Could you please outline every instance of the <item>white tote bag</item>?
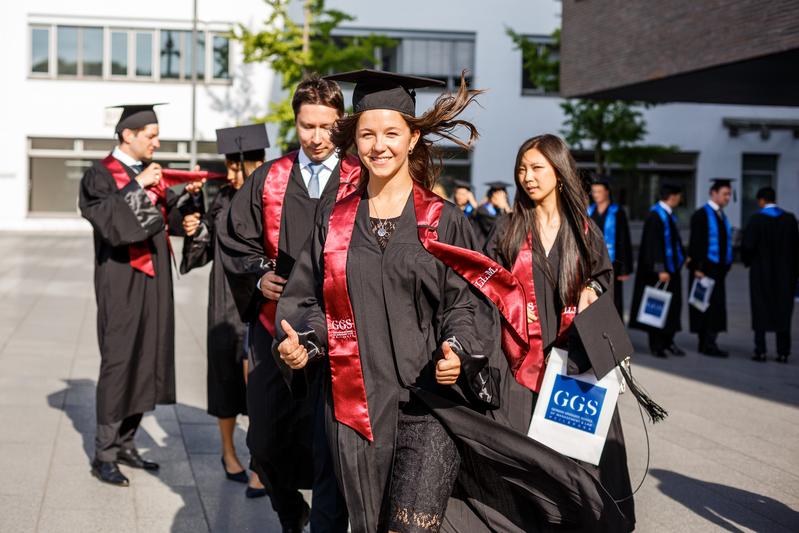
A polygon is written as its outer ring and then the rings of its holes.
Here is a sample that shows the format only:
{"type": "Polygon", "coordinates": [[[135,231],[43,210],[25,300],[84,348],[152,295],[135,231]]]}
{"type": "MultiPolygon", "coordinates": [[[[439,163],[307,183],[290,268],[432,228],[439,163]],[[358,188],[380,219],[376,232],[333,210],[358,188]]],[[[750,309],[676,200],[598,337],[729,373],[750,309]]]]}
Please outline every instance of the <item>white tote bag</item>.
{"type": "Polygon", "coordinates": [[[550,353],[544,377],[528,433],[529,437],[569,457],[598,465],[618,398],[622,377],[617,366],[598,381],[592,370],[583,374],[567,375],[568,354],[563,350],[555,348],[550,353]]]}
{"type": "Polygon", "coordinates": [[[672,298],[672,294],[667,291],[668,283],[664,284],[662,289],[658,287],[662,284],[659,281],[654,287],[650,286],[645,286],[637,316],[637,321],[642,324],[648,325],[658,329],[663,329],[667,319],[668,313],[672,298]]]}
{"type": "Polygon", "coordinates": [[[700,278],[694,278],[689,297],[688,303],[703,313],[706,311],[710,304],[710,299],[712,295],[715,284],[715,280],[707,276],[700,278]]]}

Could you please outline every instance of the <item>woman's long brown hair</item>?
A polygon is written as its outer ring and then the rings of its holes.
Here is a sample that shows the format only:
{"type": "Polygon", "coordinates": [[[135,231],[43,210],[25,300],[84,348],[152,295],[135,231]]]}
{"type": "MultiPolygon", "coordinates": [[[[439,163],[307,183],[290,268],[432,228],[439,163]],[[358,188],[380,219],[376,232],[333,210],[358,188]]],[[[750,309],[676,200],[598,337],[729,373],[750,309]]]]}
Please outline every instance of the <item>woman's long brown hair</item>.
{"type": "MultiPolygon", "coordinates": [[[[415,182],[429,190],[434,186],[441,170],[441,151],[433,144],[436,139],[446,139],[467,150],[471,148],[479,136],[477,129],[471,122],[457,118],[474,100],[476,96],[485,92],[480,90],[470,90],[466,84],[464,71],[461,76],[459,88],[455,94],[445,93],[437,98],[432,108],[419,117],[402,114],[411,131],[420,131],[420,137],[412,152],[408,155],[410,176],[415,182]],[[468,139],[464,141],[456,136],[455,132],[460,126],[468,132],[468,139]]],[[[336,123],[331,133],[332,141],[342,153],[346,153],[355,143],[357,127],[360,112],[340,118],[336,123]]],[[[368,170],[362,165],[361,184],[365,185],[368,181],[368,170]]]]}
{"type": "Polygon", "coordinates": [[[503,233],[499,237],[498,250],[508,265],[512,265],[528,235],[532,233],[533,251],[533,261],[542,266],[551,283],[558,288],[563,305],[577,305],[580,293],[591,272],[591,243],[601,238],[596,227],[587,216],[588,197],[582,185],[576,165],[568,147],[562,139],[554,135],[546,134],[530,138],[521,145],[517,153],[514,169],[516,192],[512,213],[503,233]],[[523,188],[519,174],[523,154],[532,149],[537,149],[553,167],[558,181],[556,193],[561,221],[558,243],[560,266],[558,273],[551,272],[539,235],[539,224],[536,217],[535,203],[523,188]]]}

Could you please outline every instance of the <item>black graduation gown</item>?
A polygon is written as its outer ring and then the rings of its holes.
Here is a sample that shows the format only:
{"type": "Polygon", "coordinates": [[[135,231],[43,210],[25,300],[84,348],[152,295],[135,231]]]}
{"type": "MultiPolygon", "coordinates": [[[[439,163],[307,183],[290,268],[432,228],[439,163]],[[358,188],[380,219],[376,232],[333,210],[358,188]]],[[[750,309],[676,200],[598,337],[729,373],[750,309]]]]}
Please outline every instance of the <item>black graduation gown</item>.
{"type": "MultiPolygon", "coordinates": [[[[443,340],[455,336],[468,354],[485,353],[506,381],[510,371],[498,347],[499,327],[497,311],[475,295],[465,281],[424,249],[418,238],[412,197],[407,203],[385,250],[381,251],[369,226],[368,201],[360,202],[347,259],[348,288],[355,319],[370,419],[375,440],[371,444],[345,425],[335,420],[329,383],[329,362],[316,363],[325,369],[326,431],[336,474],[347,502],[352,532],[381,531],[391,476],[399,401],[407,400],[411,392],[423,401],[459,444],[462,460],[458,482],[447,508],[442,531],[537,531],[544,523],[591,523],[585,531],[622,530],[623,517],[592,475],[573,461],[527,438],[525,433],[514,430],[500,412],[479,413],[467,401],[460,382],[451,388],[437,385],[434,376],[435,352],[443,340]]],[[[278,323],[284,318],[300,331],[312,328],[326,345],[326,322],[322,308],[323,252],[330,209],[323,211],[311,240],[301,256],[278,306],[278,323]]],[[[438,231],[440,241],[474,249],[473,235],[465,218],[455,206],[447,203],[442,210],[438,231]]],[[[291,375],[292,383],[302,382],[301,371],[291,375]]]]}
{"type": "MultiPolygon", "coordinates": [[[[246,402],[246,390],[242,366],[243,342],[245,326],[239,316],[232,293],[221,263],[221,255],[217,241],[217,228],[226,222],[227,212],[236,189],[229,185],[220,189],[207,213],[203,214],[200,227],[193,237],[185,237],[180,272],[184,274],[213,261],[209,278],[207,325],[207,410],[210,415],[220,418],[228,418],[247,413],[246,402]]],[[[183,196],[190,202],[189,196],[183,196]]]]}
{"type": "MultiPolygon", "coordinates": [[[[628,219],[625,210],[619,206],[616,215],[615,256],[613,263],[614,279],[614,303],[621,317],[623,317],[623,282],[615,277],[630,275],[633,271],[633,252],[628,219]]],[[[591,217],[600,229],[600,233],[604,233],[604,226],[607,215],[607,210],[603,213],[599,213],[599,209],[595,209],[591,217]]]]}
{"type": "MultiPolygon", "coordinates": [[[[638,322],[637,316],[645,287],[657,285],[659,272],[667,271],[664,238],[664,226],[657,213],[650,211],[645,221],[637,265],[629,325],[632,328],[648,331],[660,331],[649,326],[638,322]]],[[[662,332],[676,332],[681,330],[681,315],[682,299],[681,268],[672,273],[666,290],[672,294],[672,298],[666,322],[662,332]]],[[[672,255],[676,264],[678,246],[682,248],[682,243],[679,230],[673,221],[669,216],[668,221],[670,228],[672,255]]]]}
{"type": "MultiPolygon", "coordinates": [[[[618,408],[614,413],[599,466],[581,463],[598,477],[602,484],[615,499],[627,498],[632,491],[627,462],[626,448],[618,408]]],[[[547,355],[554,346],[559,330],[563,306],[558,287],[549,280],[543,267],[533,259],[533,272],[537,305],[542,334],[543,351],[547,355]]],[[[537,398],[537,394],[522,386],[511,377],[510,385],[512,390],[509,395],[512,399],[503,409],[514,428],[521,432],[527,432],[531,422],[537,398]]],[[[591,275],[606,291],[613,292],[612,283],[614,274],[604,241],[592,242],[591,275]]],[[[584,347],[573,324],[568,331],[569,374],[586,373],[593,365],[591,347],[584,347]]],[[[510,220],[510,216],[503,216],[498,221],[485,246],[485,253],[510,271],[513,266],[509,259],[503,257],[499,250],[499,243],[510,220]]],[[[559,234],[547,258],[551,272],[557,273],[560,267],[559,234]]],[[[633,530],[635,521],[634,502],[632,497],[619,505],[633,530]]]]}
{"type": "MultiPolygon", "coordinates": [[[[120,421],[130,415],[153,410],[157,404],[175,404],[174,331],[174,310],[170,251],[163,217],[134,179],[135,173],[123,164],[131,182],[119,190],[110,172],[98,161],[85,172],[80,184],[79,205],[82,216],[91,222],[94,230],[95,272],[94,277],[97,306],[97,329],[101,363],[97,387],[97,424],[107,424],[120,421]],[[156,276],[151,277],[131,267],[128,244],[147,241],[151,254],[156,276]]],[[[168,205],[174,204],[175,195],[168,189],[168,205]]]]}
{"type": "Polygon", "coordinates": [[[686,294],[689,294],[694,281],[694,272],[700,271],[715,281],[715,285],[711,294],[710,305],[704,313],[689,304],[689,325],[691,333],[719,332],[727,331],[727,321],[725,279],[730,267],[725,262],[728,238],[723,220],[720,216],[716,214],[719,237],[719,247],[720,263],[715,263],[708,258],[709,236],[709,228],[707,214],[704,206],[693,213],[690,223],[690,241],[687,255],[691,258],[687,265],[690,275],[688,279],[686,294]]]}
{"type": "Polygon", "coordinates": [[[495,225],[497,220],[501,216],[496,209],[485,203],[478,206],[476,213],[474,217],[475,229],[478,239],[478,244],[484,244],[495,225]]]}
{"type": "MultiPolygon", "coordinates": [[[[249,423],[247,443],[259,475],[273,484],[285,487],[311,488],[313,476],[312,446],[313,424],[317,391],[311,386],[311,396],[301,400],[292,398],[271,353],[272,337],[257,317],[265,298],[255,284],[267,271],[263,235],[262,199],[264,183],[272,162],[267,162],[252,173],[233,197],[226,222],[217,228],[221,259],[241,318],[251,324],[247,396],[249,423]]],[[[319,199],[310,199],[298,164],[295,160],[284,199],[278,249],[294,258],[298,256],[313,229],[317,205],[331,205],[335,200],[340,179],[339,166],[334,169],[319,199]]]]}
{"type": "Polygon", "coordinates": [[[799,232],[795,215],[784,211],[779,217],[772,217],[759,213],[754,214],[745,228],[741,251],[744,263],[749,267],[751,313],[752,317],[752,329],[756,331],[790,331],[796,286],[799,275],[799,232]]]}

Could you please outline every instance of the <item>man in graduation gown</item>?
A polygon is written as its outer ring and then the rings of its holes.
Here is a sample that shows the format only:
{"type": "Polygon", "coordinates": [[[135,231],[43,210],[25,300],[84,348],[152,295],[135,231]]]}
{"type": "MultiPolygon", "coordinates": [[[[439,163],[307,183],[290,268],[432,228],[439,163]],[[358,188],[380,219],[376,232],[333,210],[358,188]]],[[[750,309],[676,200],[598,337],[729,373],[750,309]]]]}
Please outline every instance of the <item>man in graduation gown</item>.
{"type": "Polygon", "coordinates": [[[795,215],[776,206],[776,194],[773,188],[767,187],[758,190],[757,197],[760,210],[751,217],[744,231],[742,246],[742,259],[749,269],[752,327],[755,333],[755,361],[766,362],[766,332],[776,332],[778,361],[785,363],[790,355],[791,341],[791,322],[794,303],[794,296],[799,276],[799,232],[795,215]]]}
{"type": "Polygon", "coordinates": [[[249,376],[247,391],[250,422],[247,440],[253,460],[253,467],[269,490],[273,508],[278,514],[284,531],[301,531],[309,519],[308,506],[298,489],[313,487],[313,502],[310,520],[314,531],[347,531],[346,508],[337,486],[322,429],[314,432],[314,426],[322,424],[320,398],[315,382],[310,384],[308,397],[294,400],[271,353],[274,330],[274,311],[294,262],[312,231],[316,209],[321,205],[332,205],[343,186],[354,185],[361,164],[337,155],[328,131],[344,112],[343,95],[335,82],[310,77],[298,86],[292,101],[300,150],[266,163],[251,176],[233,198],[226,224],[218,228],[221,257],[241,318],[250,324],[249,376]]]}
{"type": "Polygon", "coordinates": [[[674,210],[680,204],[682,197],[682,190],[680,186],[671,184],[662,184],[660,191],[660,201],[651,207],[649,214],[645,221],[639,253],[629,327],[648,331],[650,349],[653,355],[663,358],[667,357],[667,352],[681,357],[686,354],[674,343],[674,336],[681,328],[681,270],[684,263],[684,251],[674,210]],[[643,299],[645,286],[654,286],[659,283],[666,290],[671,293],[672,297],[664,327],[660,329],[638,322],[637,315],[643,299]]]}
{"type": "Polygon", "coordinates": [[[698,351],[705,355],[716,357],[727,357],[728,353],[717,346],[716,339],[719,332],[726,331],[727,323],[725,279],[732,263],[732,236],[730,224],[723,210],[729,203],[732,195],[731,179],[716,178],[712,182],[709,201],[692,215],[690,225],[690,240],[688,252],[688,268],[690,272],[688,287],[689,296],[695,281],[706,276],[714,281],[708,308],[703,312],[692,305],[689,306],[689,318],[690,332],[698,334],[698,351]]]}
{"type": "Polygon", "coordinates": [[[613,268],[614,276],[614,303],[619,313],[620,317],[624,318],[623,291],[623,282],[628,279],[633,270],[633,253],[628,220],[625,210],[617,204],[612,202],[612,196],[610,186],[610,179],[606,176],[595,176],[591,188],[591,194],[593,202],[589,207],[589,215],[603,233],[604,239],[613,268]]]}
{"type": "Polygon", "coordinates": [[[478,207],[476,217],[477,226],[479,230],[477,237],[481,244],[485,242],[499,217],[508,213],[511,211],[507,190],[510,184],[502,181],[495,181],[487,184],[489,188],[486,195],[486,201],[478,207]]]}
{"type": "Polygon", "coordinates": [[[477,215],[478,205],[473,193],[471,184],[463,180],[454,180],[454,188],[452,198],[453,202],[463,213],[477,235],[481,231],[477,225],[477,215]]]}
{"type": "Polygon", "coordinates": [[[227,479],[249,484],[245,495],[251,498],[265,496],[265,491],[256,474],[248,477],[237,457],[233,438],[237,415],[247,413],[245,378],[242,361],[244,352],[243,345],[246,325],[239,316],[233,296],[221,263],[221,252],[217,242],[218,228],[227,222],[227,210],[236,191],[242,187],[245,178],[265,162],[265,150],[269,145],[265,124],[255,124],[216,130],[218,152],[225,155],[227,171],[227,184],[220,188],[206,213],[201,193],[182,196],[177,207],[183,215],[182,226],[186,233],[180,270],[183,274],[212,262],[209,285],[207,324],[207,412],[218,419],[222,447],[222,461],[227,479]]]}
{"type": "Polygon", "coordinates": [[[134,437],[144,412],[154,409],[157,404],[175,404],[174,339],[174,315],[170,253],[164,213],[174,202],[175,196],[167,189],[159,197],[155,194],[163,171],[157,163],[149,163],[159,145],[159,127],[152,105],[125,106],[115,130],[120,144],[101,162],[97,162],[85,172],[80,184],[79,205],[82,216],[91,222],[94,230],[95,267],[95,287],[97,306],[97,326],[101,363],[96,395],[97,427],[92,474],[103,482],[127,486],[128,480],[117,467],[117,463],[149,470],[158,470],[157,464],[141,458],[134,444],[134,437]]]}

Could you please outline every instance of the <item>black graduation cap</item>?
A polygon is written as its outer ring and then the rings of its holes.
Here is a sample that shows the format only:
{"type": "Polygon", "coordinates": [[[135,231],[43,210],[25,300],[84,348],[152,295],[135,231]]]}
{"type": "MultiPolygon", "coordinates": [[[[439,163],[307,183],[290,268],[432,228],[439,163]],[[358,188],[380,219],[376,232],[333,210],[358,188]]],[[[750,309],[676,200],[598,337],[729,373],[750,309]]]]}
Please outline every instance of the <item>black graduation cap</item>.
{"type": "Polygon", "coordinates": [[[243,159],[243,154],[249,152],[258,151],[262,151],[270,146],[265,123],[248,125],[218,129],[216,131],[218,153],[223,154],[230,157],[236,155],[243,159]]]}
{"type": "Polygon", "coordinates": [[[732,182],[737,180],[734,178],[710,178],[711,184],[717,187],[728,187],[732,188],[732,182]]]}
{"type": "Polygon", "coordinates": [[[472,189],[472,185],[470,182],[463,180],[456,179],[452,182],[453,184],[455,189],[460,188],[464,188],[471,191],[472,189]]]}
{"type": "Polygon", "coordinates": [[[596,377],[601,379],[620,362],[632,355],[634,350],[628,334],[615,306],[611,292],[606,291],[593,303],[580,313],[575,316],[574,325],[585,349],[596,377]]]}
{"type": "Polygon", "coordinates": [[[511,184],[503,181],[494,181],[486,183],[489,189],[489,193],[496,190],[505,190],[512,186],[511,184]]]}
{"type": "Polygon", "coordinates": [[[602,185],[609,189],[613,180],[610,176],[596,173],[592,173],[590,177],[590,185],[602,185]]]}
{"type": "Polygon", "coordinates": [[[152,104],[130,104],[111,106],[109,108],[122,108],[122,113],[118,122],[115,128],[115,133],[119,133],[124,129],[138,129],[144,127],[149,124],[157,124],[158,122],[154,107],[160,105],[165,105],[165,103],[156,103],[152,104]]]}
{"type": "Polygon", "coordinates": [[[661,184],[660,189],[661,196],[668,195],[679,194],[683,194],[683,189],[681,185],[674,183],[670,183],[666,182],[661,184]]]}
{"type": "Polygon", "coordinates": [[[394,110],[411,116],[415,116],[416,89],[427,87],[445,86],[444,81],[428,78],[401,74],[370,69],[364,69],[324,76],[329,80],[354,83],[356,84],[353,94],[353,108],[356,113],[374,109],[385,109],[394,110]]]}

